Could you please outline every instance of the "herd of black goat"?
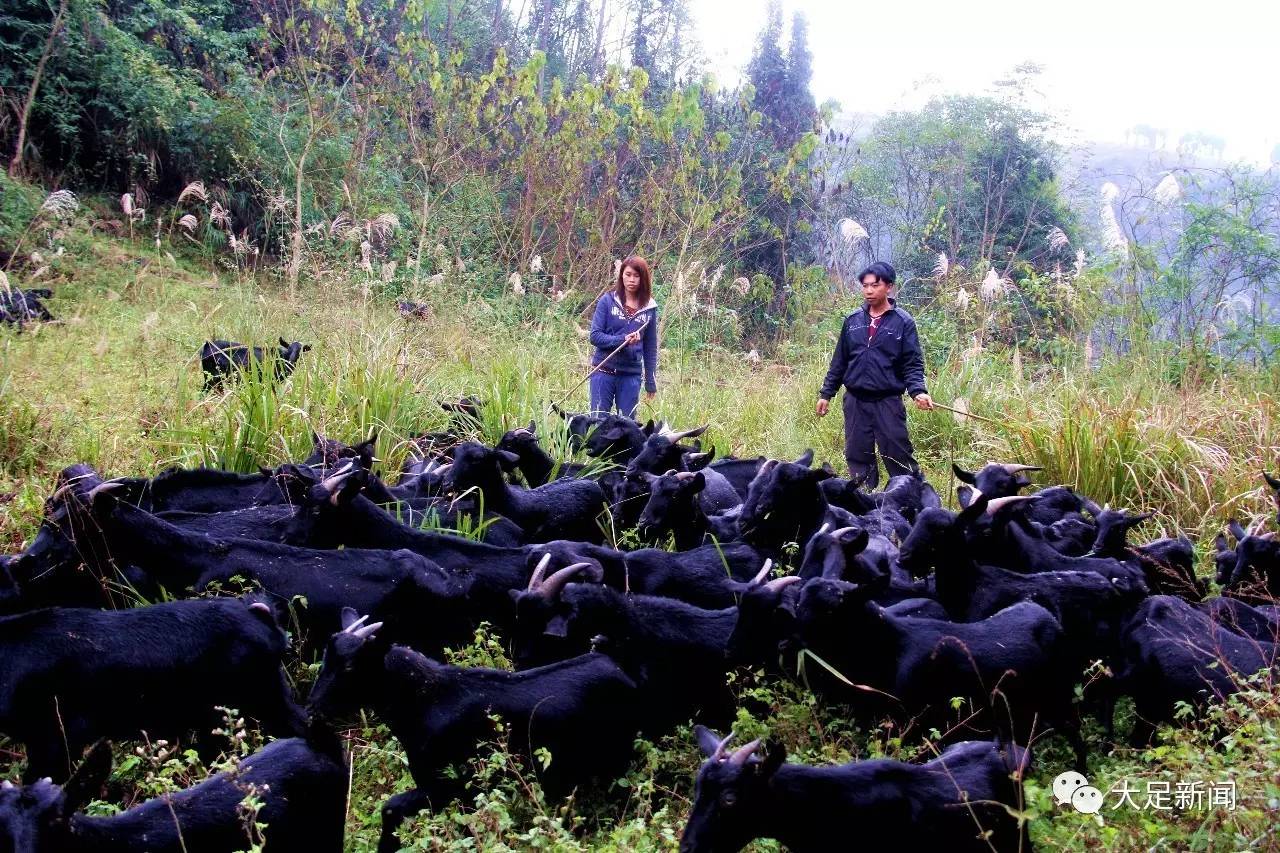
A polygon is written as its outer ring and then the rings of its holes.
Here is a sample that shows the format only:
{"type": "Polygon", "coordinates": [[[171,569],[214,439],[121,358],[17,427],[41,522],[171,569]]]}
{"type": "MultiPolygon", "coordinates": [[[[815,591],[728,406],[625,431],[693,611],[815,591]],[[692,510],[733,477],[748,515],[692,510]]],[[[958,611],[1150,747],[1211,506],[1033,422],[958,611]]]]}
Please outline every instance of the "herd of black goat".
{"type": "Polygon", "coordinates": [[[637,735],[657,736],[693,719],[705,755],[681,849],[731,852],[759,837],[777,838],[792,850],[826,850],[856,841],[873,849],[1027,849],[1026,827],[1017,821],[1030,743],[1048,731],[1067,737],[1084,769],[1081,707],[1097,714],[1109,732],[1116,698],[1134,698],[1134,741],[1146,741],[1181,701],[1197,704],[1235,691],[1244,677],[1276,665],[1280,548],[1271,535],[1234,525],[1216,543],[1217,580],[1226,594],[1207,600],[1186,538],[1129,546],[1126,534],[1148,517],[1102,507],[1060,485],[1026,495],[1028,466],[989,464],[973,474],[957,468],[961,510],[948,512],[929,483],[907,475],[870,494],[811,460],[716,459],[697,442],[701,430],[678,431],[614,416],[561,413],[573,444],[614,465],[559,463],[540,446],[534,425],[510,431],[495,448],[467,440],[476,402],[451,402],[453,429],[421,436],[394,486],[374,475],[373,441],[351,447],[317,437],[311,458],[251,476],[209,469],[168,470],[151,479],[103,479],[85,464],[63,470],[30,546],[0,562],[0,731],[26,754],[24,784],[0,784],[0,851],[231,851],[247,846],[240,801],[254,792],[270,851],[341,851],[348,780],[341,724],[363,709],[376,712],[404,747],[416,788],[385,802],[380,850],[396,850],[400,823],[424,808],[440,808],[465,791],[456,767],[494,737],[493,713],[507,722],[512,754],[524,757],[551,797],[607,782],[625,772],[637,735]],[[871,759],[830,768],[788,764],[778,743],[740,743],[713,733],[734,719],[727,675],[735,666],[793,671],[805,654],[824,663],[804,669],[807,685],[862,717],[946,733],[947,746],[926,764],[871,759]],[[80,811],[102,791],[111,768],[110,739],[194,737],[199,750],[218,752],[220,708],[234,707],[276,740],[229,771],[182,792],[99,818],[80,811]],[[485,621],[510,644],[515,672],[440,664],[443,649],[467,645],[485,621]],[[304,658],[323,655],[323,665],[303,707],[285,679],[286,626],[304,658]],[[625,552],[604,546],[607,531],[631,530],[658,546],[625,552]],[[1072,692],[1099,659],[1113,675],[1092,679],[1082,707],[1072,692]],[[439,531],[465,519],[484,542],[439,531]]]}

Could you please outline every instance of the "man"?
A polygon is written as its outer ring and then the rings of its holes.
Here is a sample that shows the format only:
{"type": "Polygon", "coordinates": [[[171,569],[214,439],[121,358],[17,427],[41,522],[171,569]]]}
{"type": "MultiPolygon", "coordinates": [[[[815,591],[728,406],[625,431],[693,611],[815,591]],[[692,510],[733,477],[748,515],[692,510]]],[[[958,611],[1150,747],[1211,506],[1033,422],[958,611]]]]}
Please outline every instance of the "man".
{"type": "Polygon", "coordinates": [[[892,265],[879,261],[867,267],[859,277],[866,304],[846,318],[816,405],[816,416],[826,416],[830,401],[841,383],[845,388],[844,404],[845,454],[852,480],[874,490],[880,478],[874,450],[878,448],[890,477],[919,471],[908,434],[902,392],[910,395],[921,410],[934,408],[924,382],[923,358],[914,319],[891,298],[896,275],[892,265]]]}

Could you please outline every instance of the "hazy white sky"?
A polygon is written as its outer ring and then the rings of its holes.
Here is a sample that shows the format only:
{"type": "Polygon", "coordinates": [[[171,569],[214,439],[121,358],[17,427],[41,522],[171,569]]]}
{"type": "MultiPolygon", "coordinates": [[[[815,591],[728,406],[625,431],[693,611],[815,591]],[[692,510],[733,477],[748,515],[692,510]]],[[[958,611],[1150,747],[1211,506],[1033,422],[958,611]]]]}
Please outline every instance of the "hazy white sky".
{"type": "MultiPolygon", "coordinates": [[[[819,102],[832,97],[848,112],[883,112],[896,107],[915,107],[937,92],[980,92],[1018,63],[1028,60],[1043,64],[1042,87],[1049,107],[1088,140],[1123,141],[1125,129],[1141,122],[1167,129],[1174,143],[1184,131],[1202,130],[1227,140],[1227,156],[1265,162],[1280,139],[1280,3],[1275,0],[1218,0],[1196,3],[1174,0],[1076,0],[1070,3],[1016,0],[846,2],[842,0],[783,0],[785,30],[795,10],[807,14],[814,72],[813,89],[819,102]]],[[[690,0],[702,45],[721,84],[732,85],[745,67],[765,18],[767,0],[690,0]]]]}

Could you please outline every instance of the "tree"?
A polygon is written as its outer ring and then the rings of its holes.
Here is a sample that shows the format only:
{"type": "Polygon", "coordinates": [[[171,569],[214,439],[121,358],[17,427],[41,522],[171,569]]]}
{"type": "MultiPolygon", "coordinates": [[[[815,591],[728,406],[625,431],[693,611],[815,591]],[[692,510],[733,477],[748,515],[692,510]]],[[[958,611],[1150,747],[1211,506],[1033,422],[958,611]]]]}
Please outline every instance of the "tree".
{"type": "Polygon", "coordinates": [[[805,134],[814,130],[818,115],[816,104],[810,89],[812,74],[811,62],[812,58],[807,41],[807,20],[802,13],[796,12],[793,17],[789,41],[786,67],[779,110],[781,144],[789,147],[799,141],[805,134]]]}

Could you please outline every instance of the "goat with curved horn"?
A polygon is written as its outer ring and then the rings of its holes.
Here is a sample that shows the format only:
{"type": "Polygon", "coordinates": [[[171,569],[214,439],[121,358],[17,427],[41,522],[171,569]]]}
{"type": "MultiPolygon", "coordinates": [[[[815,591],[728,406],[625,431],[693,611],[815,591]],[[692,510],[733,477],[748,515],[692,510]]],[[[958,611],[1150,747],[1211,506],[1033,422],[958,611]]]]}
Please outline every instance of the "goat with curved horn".
{"type": "Polygon", "coordinates": [[[124,483],[112,480],[108,480],[98,485],[91,489],[87,497],[91,503],[100,494],[124,487],[124,483]]]}
{"type": "Polygon", "coordinates": [[[732,740],[734,736],[731,730],[726,736],[719,740],[710,758],[714,761],[726,761],[729,757],[726,748],[732,740]]]}
{"type": "Polygon", "coordinates": [[[705,424],[700,427],[682,431],[674,431],[664,426],[660,434],[669,439],[673,444],[688,438],[695,438],[702,435],[709,427],[709,424],[705,424]]]}
{"type": "Polygon", "coordinates": [[[764,563],[761,569],[752,579],[750,583],[753,586],[763,583],[770,573],[773,567],[773,562],[771,558],[767,558],[764,563]]]}
{"type": "Polygon", "coordinates": [[[993,517],[998,511],[1007,506],[1016,505],[1034,501],[1038,498],[1034,495],[1015,495],[991,499],[988,503],[986,509],[986,514],[993,517]]]}
{"type": "Polygon", "coordinates": [[[992,462],[992,464],[1002,468],[1009,474],[1014,475],[1027,471],[1038,471],[1043,470],[1043,466],[1037,466],[1012,463],[1000,463],[992,462]]]}
{"type": "Polygon", "coordinates": [[[728,758],[728,764],[732,766],[744,766],[761,745],[761,739],[756,739],[735,750],[728,758]]]}
{"type": "Polygon", "coordinates": [[[582,562],[570,565],[557,571],[548,577],[537,589],[538,594],[548,600],[558,600],[563,592],[565,586],[574,580],[578,575],[595,568],[591,563],[582,562]]]}
{"type": "Polygon", "coordinates": [[[534,591],[541,585],[547,568],[552,558],[552,554],[547,551],[541,558],[530,578],[527,590],[534,591]]]}

